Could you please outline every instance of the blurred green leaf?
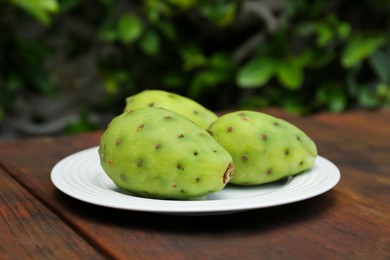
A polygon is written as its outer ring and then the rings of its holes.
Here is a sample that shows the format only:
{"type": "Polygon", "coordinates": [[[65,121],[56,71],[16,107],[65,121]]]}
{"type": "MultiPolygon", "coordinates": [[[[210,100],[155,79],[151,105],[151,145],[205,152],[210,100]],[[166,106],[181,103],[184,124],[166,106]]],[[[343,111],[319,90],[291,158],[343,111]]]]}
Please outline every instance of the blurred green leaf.
{"type": "Polygon", "coordinates": [[[337,55],[333,51],[319,50],[318,53],[314,54],[313,53],[313,57],[311,60],[310,64],[308,64],[308,67],[320,69],[323,68],[336,59],[337,55]]]}
{"type": "Polygon", "coordinates": [[[354,66],[370,56],[381,46],[385,43],[385,38],[381,37],[353,37],[347,44],[342,54],[341,58],[341,62],[344,67],[347,68],[354,66]]]}
{"type": "Polygon", "coordinates": [[[314,54],[313,50],[308,48],[303,52],[297,56],[295,58],[294,56],[294,61],[298,67],[299,66],[304,67],[309,65],[312,64],[312,63],[314,59],[314,54]]]}
{"type": "Polygon", "coordinates": [[[359,87],[358,76],[361,72],[363,67],[362,64],[359,64],[355,66],[349,69],[348,69],[346,74],[345,79],[347,85],[348,93],[351,97],[356,98],[358,94],[359,87]]]}
{"type": "Polygon", "coordinates": [[[160,22],[162,16],[167,16],[171,15],[172,12],[170,7],[166,2],[158,0],[146,0],[145,3],[146,11],[149,21],[156,23],[160,22]]]}
{"type": "Polygon", "coordinates": [[[287,95],[289,96],[284,96],[281,100],[281,105],[283,108],[285,110],[290,113],[297,115],[299,115],[306,114],[309,110],[310,108],[311,107],[304,103],[304,99],[300,96],[294,95],[287,95]]]}
{"type": "Polygon", "coordinates": [[[325,4],[328,2],[321,0],[320,1],[314,0],[309,1],[303,0],[289,0],[287,6],[287,14],[289,17],[293,17],[298,16],[303,13],[308,20],[313,20],[318,18],[326,9],[325,4]]]}
{"type": "Polygon", "coordinates": [[[309,21],[309,22],[298,24],[297,23],[296,30],[297,34],[301,36],[308,36],[312,34],[315,31],[316,25],[314,22],[309,21]]]}
{"type": "Polygon", "coordinates": [[[12,3],[20,7],[33,16],[44,25],[48,25],[50,22],[50,16],[58,11],[59,7],[58,2],[55,0],[10,0],[11,2],[12,3]]]}
{"type": "Polygon", "coordinates": [[[222,27],[230,25],[234,20],[235,18],[236,9],[236,5],[233,3],[222,3],[216,4],[213,2],[209,2],[209,4],[201,6],[201,10],[202,14],[212,20],[217,24],[222,27]]]}
{"type": "Polygon", "coordinates": [[[90,116],[87,110],[83,109],[80,113],[79,118],[78,120],[75,120],[69,123],[64,130],[65,134],[73,134],[91,131],[99,129],[97,128],[99,127],[95,123],[90,120],[90,116]]]}
{"type": "Polygon", "coordinates": [[[166,73],[163,78],[163,85],[169,88],[174,88],[183,86],[184,82],[184,75],[180,74],[181,73],[169,72],[171,73],[166,73]]]}
{"type": "Polygon", "coordinates": [[[117,93],[119,88],[119,87],[116,81],[111,79],[108,79],[104,80],[104,88],[106,92],[107,93],[112,95],[113,94],[117,93]]]}
{"type": "Polygon", "coordinates": [[[321,46],[325,46],[326,45],[334,39],[334,34],[332,30],[327,24],[323,23],[319,23],[315,25],[315,30],[317,34],[317,45],[321,46]]]}
{"type": "Polygon", "coordinates": [[[299,62],[295,61],[288,61],[290,62],[285,62],[279,63],[279,64],[276,71],[276,75],[279,81],[286,89],[295,90],[300,88],[303,82],[304,76],[303,68],[299,62]]]}
{"type": "Polygon", "coordinates": [[[183,68],[185,71],[189,71],[203,66],[207,63],[207,59],[203,54],[199,46],[192,44],[189,45],[183,46],[183,47],[180,52],[182,58],[184,63],[183,64],[183,68]]]}
{"type": "Polygon", "coordinates": [[[150,56],[154,56],[157,55],[160,49],[160,38],[158,34],[153,31],[150,30],[146,32],[140,40],[139,45],[141,49],[142,49],[144,53],[150,56]]]}
{"type": "Polygon", "coordinates": [[[98,38],[101,40],[109,42],[113,42],[113,41],[117,40],[118,35],[117,30],[113,24],[109,23],[105,24],[100,28],[100,29],[98,33],[98,38]]]}
{"type": "Polygon", "coordinates": [[[162,34],[164,36],[169,40],[171,41],[175,39],[176,37],[176,32],[174,27],[172,23],[161,21],[156,25],[162,34]]]}
{"type": "Polygon", "coordinates": [[[69,12],[73,9],[78,7],[83,1],[84,0],[59,0],[59,4],[61,8],[61,12],[64,13],[69,12]]]}
{"type": "Polygon", "coordinates": [[[255,88],[263,86],[267,83],[274,74],[277,68],[277,65],[274,60],[264,57],[256,57],[243,66],[238,72],[237,77],[237,83],[240,87],[245,88],[255,88]]]}
{"type": "Polygon", "coordinates": [[[350,35],[352,29],[351,28],[350,24],[346,23],[342,23],[340,22],[336,27],[338,35],[341,39],[347,39],[350,35]]]}
{"type": "Polygon", "coordinates": [[[387,97],[390,98],[390,84],[380,83],[379,83],[376,89],[376,93],[378,96],[378,97],[386,99],[387,97]]]}
{"type": "Polygon", "coordinates": [[[128,85],[131,80],[131,79],[128,72],[118,70],[105,76],[103,81],[104,83],[103,85],[105,90],[107,94],[113,95],[119,92],[121,83],[122,84],[124,84],[128,85]]]}
{"type": "Polygon", "coordinates": [[[141,20],[135,15],[131,13],[126,13],[128,14],[123,15],[118,22],[117,30],[117,34],[118,38],[122,43],[127,44],[131,43],[138,39],[141,36],[143,28],[143,24],[141,20]]]}
{"type": "Polygon", "coordinates": [[[323,20],[314,22],[310,21],[305,23],[302,23],[296,26],[296,32],[300,35],[306,37],[312,35],[316,35],[316,44],[321,47],[324,47],[338,38],[342,39],[344,40],[348,38],[351,32],[351,27],[349,23],[339,21],[336,16],[332,14],[327,17],[323,20]]]}
{"type": "Polygon", "coordinates": [[[226,54],[221,52],[215,52],[209,59],[209,65],[211,68],[220,69],[230,69],[234,66],[232,61],[230,57],[226,54]]]}
{"type": "Polygon", "coordinates": [[[359,88],[358,97],[359,103],[365,108],[371,109],[379,107],[381,103],[380,99],[375,91],[373,91],[373,89],[368,86],[362,86],[359,88]]]}
{"type": "Polygon", "coordinates": [[[238,109],[256,109],[266,107],[270,105],[270,100],[266,97],[261,97],[253,95],[252,95],[242,99],[238,104],[238,109]]]}
{"type": "Polygon", "coordinates": [[[347,96],[345,91],[340,84],[333,82],[326,82],[316,89],[315,98],[316,96],[316,101],[320,104],[326,107],[330,112],[337,113],[344,111],[347,105],[347,96]]]}
{"type": "Polygon", "coordinates": [[[188,94],[191,98],[195,98],[199,97],[202,92],[207,88],[212,88],[223,82],[225,80],[231,76],[227,73],[216,70],[203,70],[205,71],[201,71],[195,75],[191,82],[188,94]]]}
{"type": "Polygon", "coordinates": [[[375,72],[379,79],[384,82],[390,83],[390,51],[386,52],[382,51],[377,51],[371,56],[369,60],[374,72],[375,72]]]}
{"type": "Polygon", "coordinates": [[[326,19],[326,22],[329,27],[330,28],[331,28],[333,34],[335,39],[337,37],[344,40],[348,38],[350,36],[351,30],[351,26],[347,22],[341,21],[340,21],[336,15],[332,13],[333,14],[328,15],[326,19]]]}
{"type": "Polygon", "coordinates": [[[187,9],[193,6],[197,3],[197,0],[169,0],[170,3],[182,9],[187,9]]]}

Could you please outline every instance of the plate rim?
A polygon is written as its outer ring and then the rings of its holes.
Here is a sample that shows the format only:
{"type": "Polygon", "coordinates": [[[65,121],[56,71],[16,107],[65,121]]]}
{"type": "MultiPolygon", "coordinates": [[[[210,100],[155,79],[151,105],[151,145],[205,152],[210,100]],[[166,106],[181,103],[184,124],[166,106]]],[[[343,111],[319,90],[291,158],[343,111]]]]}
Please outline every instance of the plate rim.
{"type": "MultiPolygon", "coordinates": [[[[140,201],[141,204],[135,205],[123,205],[120,203],[107,203],[103,201],[101,197],[96,197],[92,199],[88,197],[82,196],[83,192],[75,192],[71,190],[75,188],[68,185],[63,185],[61,178],[65,173],[61,171],[63,166],[70,161],[76,158],[81,158],[92,153],[96,154],[95,160],[99,163],[99,159],[97,151],[98,146],[93,146],[70,154],[58,161],[53,167],[50,174],[51,181],[56,188],[67,195],[78,200],[95,205],[111,208],[127,210],[178,215],[200,215],[223,214],[232,213],[256,209],[278,206],[297,202],[312,198],[322,194],[330,190],[337,185],[341,178],[341,173],[337,166],[329,160],[319,155],[317,156],[315,166],[318,162],[325,163],[330,170],[326,172],[331,174],[331,180],[327,182],[325,186],[319,186],[319,190],[313,191],[307,194],[303,193],[298,196],[294,196],[290,198],[284,198],[278,201],[256,203],[253,198],[264,197],[264,194],[254,195],[251,200],[246,197],[217,200],[171,200],[144,198],[125,194],[132,200],[140,201]],[[233,201],[246,202],[238,205],[229,203],[233,201]],[[148,205],[153,202],[157,203],[159,207],[148,205]],[[146,201],[146,206],[141,203],[146,201]]],[[[300,175],[312,173],[311,169],[300,174],[293,178],[298,180],[300,175]]]]}

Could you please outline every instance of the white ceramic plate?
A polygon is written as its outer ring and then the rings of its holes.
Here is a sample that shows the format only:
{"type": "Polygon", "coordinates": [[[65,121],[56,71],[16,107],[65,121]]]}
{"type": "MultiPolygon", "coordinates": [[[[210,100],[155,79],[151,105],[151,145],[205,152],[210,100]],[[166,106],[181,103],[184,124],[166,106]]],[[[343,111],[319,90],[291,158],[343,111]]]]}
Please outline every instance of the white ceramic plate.
{"type": "Polygon", "coordinates": [[[281,205],[295,202],[314,197],[329,190],[337,184],[340,178],[340,172],[334,164],[325,158],[318,156],[312,169],[304,172],[286,181],[252,187],[237,187],[230,184],[220,191],[199,199],[187,201],[150,199],[133,196],[119,188],[107,177],[100,165],[96,146],[73,154],[63,159],[55,165],[51,173],[51,180],[57,188],[66,194],[82,201],[97,205],[114,208],[129,210],[182,215],[200,215],[223,214],[281,205]]]}

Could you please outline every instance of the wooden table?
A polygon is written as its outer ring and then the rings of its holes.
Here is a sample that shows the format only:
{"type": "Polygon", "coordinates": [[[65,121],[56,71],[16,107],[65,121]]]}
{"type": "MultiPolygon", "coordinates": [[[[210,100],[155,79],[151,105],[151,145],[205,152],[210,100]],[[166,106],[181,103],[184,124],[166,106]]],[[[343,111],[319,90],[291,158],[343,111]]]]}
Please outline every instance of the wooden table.
{"type": "Polygon", "coordinates": [[[390,111],[372,112],[353,112],[340,115],[325,114],[298,118],[276,110],[269,110],[268,113],[287,119],[307,132],[317,142],[319,154],[335,163],[341,171],[341,180],[337,186],[325,194],[304,201],[282,206],[254,210],[230,215],[208,216],[173,216],[106,208],[79,201],[64,194],[54,187],[50,179],[51,168],[60,160],[71,153],[97,145],[101,132],[90,133],[73,136],[38,138],[24,140],[0,142],[0,218],[0,259],[70,259],[105,259],[109,258],[126,259],[390,259],[390,111]]]}

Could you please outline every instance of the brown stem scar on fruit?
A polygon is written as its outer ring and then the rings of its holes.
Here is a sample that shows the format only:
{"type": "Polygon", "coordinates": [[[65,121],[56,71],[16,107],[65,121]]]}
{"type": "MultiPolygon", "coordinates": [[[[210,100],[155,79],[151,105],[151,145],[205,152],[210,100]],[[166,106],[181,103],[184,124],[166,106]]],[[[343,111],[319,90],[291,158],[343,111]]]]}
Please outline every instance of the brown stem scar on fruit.
{"type": "Polygon", "coordinates": [[[143,162],[142,160],[137,160],[137,166],[140,167],[142,166],[143,162]]]}
{"type": "Polygon", "coordinates": [[[137,132],[141,131],[142,128],[144,128],[144,124],[140,124],[137,129],[137,132]]]}
{"type": "Polygon", "coordinates": [[[227,168],[223,176],[223,183],[226,184],[229,182],[232,176],[234,171],[234,167],[232,163],[230,163],[227,168]]]}

